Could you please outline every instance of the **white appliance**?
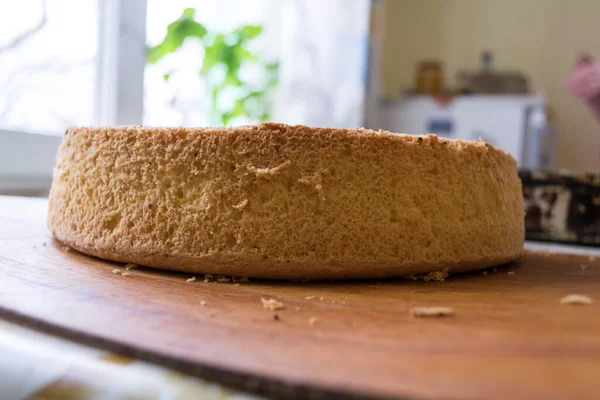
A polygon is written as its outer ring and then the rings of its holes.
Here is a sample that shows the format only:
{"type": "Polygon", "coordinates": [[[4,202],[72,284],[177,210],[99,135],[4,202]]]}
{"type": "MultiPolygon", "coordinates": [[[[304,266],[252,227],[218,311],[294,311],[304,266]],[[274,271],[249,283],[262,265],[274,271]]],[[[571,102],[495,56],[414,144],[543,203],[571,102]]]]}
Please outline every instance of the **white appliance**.
{"type": "Polygon", "coordinates": [[[554,133],[546,114],[547,106],[542,96],[487,95],[456,96],[448,104],[441,104],[429,96],[413,96],[395,101],[382,101],[379,105],[377,113],[377,126],[371,127],[395,132],[415,134],[434,133],[447,138],[473,140],[482,139],[512,154],[517,161],[520,168],[535,169],[548,169],[554,167],[554,133]]]}

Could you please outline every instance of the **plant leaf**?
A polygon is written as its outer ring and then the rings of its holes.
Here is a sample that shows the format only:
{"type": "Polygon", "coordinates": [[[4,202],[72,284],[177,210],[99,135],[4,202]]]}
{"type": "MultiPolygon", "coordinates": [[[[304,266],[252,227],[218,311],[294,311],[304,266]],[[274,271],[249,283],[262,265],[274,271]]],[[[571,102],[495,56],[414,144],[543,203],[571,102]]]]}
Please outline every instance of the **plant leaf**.
{"type": "Polygon", "coordinates": [[[203,76],[207,76],[206,75],[214,66],[223,61],[223,54],[226,46],[224,42],[224,35],[220,34],[217,34],[212,44],[205,47],[205,53],[202,66],[200,73],[203,76]]]}
{"type": "Polygon", "coordinates": [[[166,34],[162,42],[156,46],[149,48],[147,56],[149,63],[155,63],[166,55],[170,53],[174,52],[180,48],[186,38],[190,37],[203,38],[207,32],[206,28],[201,24],[194,20],[195,9],[191,8],[187,8],[177,20],[168,25],[166,34]]]}
{"type": "Polygon", "coordinates": [[[262,33],[263,29],[263,27],[259,25],[245,25],[235,30],[234,33],[238,35],[242,41],[252,39],[256,37],[262,33]]]}
{"type": "Polygon", "coordinates": [[[269,72],[276,73],[278,72],[280,64],[279,62],[272,62],[266,64],[265,67],[269,72]]]}
{"type": "Polygon", "coordinates": [[[239,45],[234,47],[235,54],[237,58],[240,63],[244,61],[256,61],[258,60],[258,56],[252,52],[245,48],[239,45]]]}

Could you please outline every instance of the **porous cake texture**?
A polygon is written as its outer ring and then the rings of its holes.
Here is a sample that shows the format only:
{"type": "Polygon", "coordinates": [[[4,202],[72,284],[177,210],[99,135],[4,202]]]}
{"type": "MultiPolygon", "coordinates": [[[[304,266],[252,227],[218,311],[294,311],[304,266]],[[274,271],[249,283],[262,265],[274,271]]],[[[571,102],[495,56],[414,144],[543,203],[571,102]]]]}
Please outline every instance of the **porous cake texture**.
{"type": "Polygon", "coordinates": [[[401,276],[447,269],[449,273],[484,268],[508,262],[521,256],[524,239],[524,214],[522,193],[515,160],[509,154],[486,143],[443,139],[434,135],[416,136],[361,129],[318,128],[269,123],[235,128],[157,128],[141,127],[69,128],[60,147],[50,196],[48,226],[57,239],[77,251],[104,259],[188,272],[289,279],[366,278],[401,276]]]}

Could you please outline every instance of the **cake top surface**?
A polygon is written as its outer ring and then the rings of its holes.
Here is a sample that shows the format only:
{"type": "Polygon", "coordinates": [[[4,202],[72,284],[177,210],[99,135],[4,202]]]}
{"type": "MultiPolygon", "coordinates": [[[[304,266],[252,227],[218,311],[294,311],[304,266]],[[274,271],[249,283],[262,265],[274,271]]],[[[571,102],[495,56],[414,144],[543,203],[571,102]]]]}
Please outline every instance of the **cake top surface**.
{"type": "Polygon", "coordinates": [[[376,140],[387,140],[406,144],[415,143],[432,146],[447,146],[461,150],[478,150],[499,152],[514,159],[511,155],[481,139],[476,141],[443,138],[433,134],[415,134],[397,133],[381,130],[377,131],[363,128],[343,128],[313,127],[302,125],[291,125],[274,122],[266,122],[261,124],[232,127],[155,127],[139,125],[100,127],[75,127],[67,129],[66,134],[76,134],[83,131],[108,135],[121,133],[147,135],[192,136],[209,135],[224,136],[262,135],[266,138],[282,135],[295,135],[304,137],[308,139],[315,136],[327,136],[333,139],[342,140],[346,137],[365,138],[372,138],[376,140]]]}

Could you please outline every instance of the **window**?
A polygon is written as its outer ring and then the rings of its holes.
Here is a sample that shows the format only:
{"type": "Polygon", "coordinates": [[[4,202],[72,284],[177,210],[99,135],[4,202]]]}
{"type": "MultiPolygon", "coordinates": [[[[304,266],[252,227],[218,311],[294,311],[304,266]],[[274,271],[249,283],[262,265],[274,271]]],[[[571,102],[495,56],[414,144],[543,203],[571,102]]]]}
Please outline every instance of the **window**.
{"type": "Polygon", "coordinates": [[[56,134],[61,134],[66,126],[79,125],[91,125],[94,121],[94,106],[98,25],[97,20],[98,0],[69,1],[65,0],[23,0],[0,2],[0,127],[7,129],[56,134]]]}
{"type": "Polygon", "coordinates": [[[48,191],[56,151],[65,128],[72,125],[91,125],[94,121],[94,111],[98,33],[98,0],[24,0],[0,2],[0,194],[44,195],[48,191]]]}
{"type": "Polygon", "coordinates": [[[313,125],[362,126],[366,72],[370,0],[357,0],[350,8],[345,0],[172,0],[22,0],[17,2],[0,2],[0,193],[44,195],[49,188],[55,155],[63,132],[69,126],[139,124],[165,126],[239,125],[267,120],[313,125]],[[160,45],[168,34],[169,25],[181,20],[196,30],[174,47],[160,45]]]}

